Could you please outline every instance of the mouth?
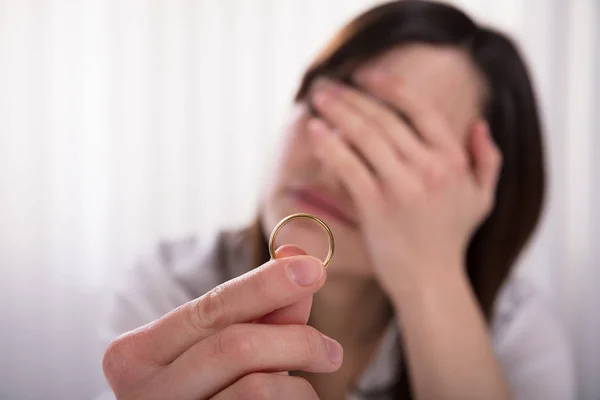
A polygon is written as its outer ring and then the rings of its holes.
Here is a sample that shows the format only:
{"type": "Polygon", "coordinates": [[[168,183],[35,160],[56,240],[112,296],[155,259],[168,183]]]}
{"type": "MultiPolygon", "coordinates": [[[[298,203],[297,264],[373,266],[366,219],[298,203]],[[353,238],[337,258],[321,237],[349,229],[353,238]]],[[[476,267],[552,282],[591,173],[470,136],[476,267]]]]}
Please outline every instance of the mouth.
{"type": "Polygon", "coordinates": [[[349,213],[344,210],[337,204],[338,202],[333,197],[314,187],[305,186],[294,188],[290,191],[293,198],[305,208],[309,209],[317,214],[321,214],[334,219],[342,223],[351,227],[357,227],[357,221],[351,217],[349,213]]]}

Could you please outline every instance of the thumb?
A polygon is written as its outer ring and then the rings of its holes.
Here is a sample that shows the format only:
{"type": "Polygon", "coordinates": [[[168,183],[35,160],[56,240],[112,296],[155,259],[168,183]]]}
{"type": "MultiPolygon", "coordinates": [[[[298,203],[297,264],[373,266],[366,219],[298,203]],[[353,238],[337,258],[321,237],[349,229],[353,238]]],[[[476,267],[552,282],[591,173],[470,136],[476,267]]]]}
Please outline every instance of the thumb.
{"type": "Polygon", "coordinates": [[[474,126],[471,138],[470,149],[473,161],[473,169],[476,182],[483,192],[493,197],[501,168],[502,160],[501,153],[491,137],[489,126],[485,120],[479,120],[474,126]]]}

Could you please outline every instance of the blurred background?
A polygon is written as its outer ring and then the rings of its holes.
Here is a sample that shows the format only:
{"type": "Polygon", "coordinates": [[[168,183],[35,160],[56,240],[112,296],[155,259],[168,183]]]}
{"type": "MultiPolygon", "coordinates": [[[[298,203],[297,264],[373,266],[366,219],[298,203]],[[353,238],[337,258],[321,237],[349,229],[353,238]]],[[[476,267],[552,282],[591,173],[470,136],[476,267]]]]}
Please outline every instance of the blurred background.
{"type": "MultiPolygon", "coordinates": [[[[239,225],[251,219],[295,87],[305,66],[341,24],[376,0],[0,0],[0,399],[90,399],[102,389],[101,349],[95,338],[109,290],[140,254],[148,251],[158,239],[194,233],[208,237],[224,226],[239,225]]],[[[508,31],[519,43],[533,72],[546,125],[551,184],[545,218],[534,242],[520,262],[519,271],[553,297],[573,344],[581,399],[600,399],[600,268],[600,94],[600,3],[596,0],[453,0],[477,19],[508,31]]]]}

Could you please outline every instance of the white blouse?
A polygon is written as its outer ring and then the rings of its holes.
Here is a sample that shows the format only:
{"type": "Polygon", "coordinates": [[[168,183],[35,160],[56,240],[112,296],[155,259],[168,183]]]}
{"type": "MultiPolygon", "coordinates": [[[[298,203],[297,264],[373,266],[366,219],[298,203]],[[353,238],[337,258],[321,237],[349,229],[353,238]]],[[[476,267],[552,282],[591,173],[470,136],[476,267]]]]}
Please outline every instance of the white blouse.
{"type": "MultiPolygon", "coordinates": [[[[195,237],[173,242],[164,242],[158,245],[154,252],[134,266],[123,281],[119,282],[111,301],[109,312],[100,332],[104,347],[118,335],[157,319],[178,306],[200,296],[221,283],[245,272],[250,253],[248,241],[241,240],[238,235],[224,233],[201,246],[195,237]]],[[[512,277],[505,284],[499,293],[490,329],[493,346],[516,400],[570,400],[575,398],[574,364],[569,343],[549,299],[522,278],[512,277]]],[[[388,387],[396,375],[400,342],[396,325],[392,322],[373,361],[359,379],[358,384],[361,393],[388,387]]],[[[348,400],[367,400],[358,393],[349,393],[348,400]]],[[[114,399],[113,395],[106,391],[99,399],[114,399]]]]}

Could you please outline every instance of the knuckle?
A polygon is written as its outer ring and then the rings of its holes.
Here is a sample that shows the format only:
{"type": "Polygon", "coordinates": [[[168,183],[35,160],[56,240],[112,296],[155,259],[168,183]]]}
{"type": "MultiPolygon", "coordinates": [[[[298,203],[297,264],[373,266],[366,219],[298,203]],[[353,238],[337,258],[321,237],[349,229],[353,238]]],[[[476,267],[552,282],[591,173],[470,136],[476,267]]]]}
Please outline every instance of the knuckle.
{"type": "Polygon", "coordinates": [[[119,337],[112,341],[105,351],[102,360],[102,367],[104,375],[109,383],[114,384],[122,380],[123,374],[130,370],[130,366],[135,363],[135,359],[133,345],[134,337],[129,333],[119,337]]]}
{"type": "Polygon", "coordinates": [[[422,185],[415,185],[409,189],[400,197],[399,202],[402,207],[413,212],[417,212],[418,210],[422,210],[424,205],[428,203],[429,199],[428,198],[431,194],[427,187],[421,184],[422,185]]]}
{"type": "Polygon", "coordinates": [[[425,185],[422,183],[415,183],[410,185],[407,185],[403,194],[399,195],[401,202],[404,206],[409,206],[416,205],[420,204],[427,195],[427,191],[425,185]]]}
{"type": "Polygon", "coordinates": [[[104,374],[109,381],[110,382],[123,362],[124,359],[123,354],[121,341],[117,339],[111,343],[105,351],[103,356],[102,365],[103,370],[104,374]]]}
{"type": "Polygon", "coordinates": [[[454,171],[461,173],[467,171],[468,164],[467,157],[461,152],[452,157],[451,164],[452,167],[454,171]]]}
{"type": "Polygon", "coordinates": [[[254,358],[261,350],[261,342],[259,333],[252,329],[249,329],[249,326],[239,325],[232,325],[219,332],[218,341],[218,353],[222,356],[237,360],[242,360],[254,358]]]}
{"type": "Polygon", "coordinates": [[[486,216],[490,214],[493,210],[495,206],[495,198],[492,194],[488,193],[487,193],[483,195],[482,204],[483,210],[486,216]]]}
{"type": "Polygon", "coordinates": [[[246,376],[241,380],[237,398],[240,400],[273,400],[278,399],[278,387],[272,375],[264,373],[255,373],[246,376]]]}
{"type": "MultiPolygon", "coordinates": [[[[424,171],[425,179],[428,185],[434,186],[438,186],[443,180],[445,176],[445,172],[443,167],[437,163],[433,162],[428,164],[424,171]]],[[[418,193],[418,190],[415,191],[418,193]]]]}
{"type": "MultiPolygon", "coordinates": [[[[276,300],[278,292],[277,290],[278,286],[274,283],[272,278],[266,274],[259,273],[254,275],[245,282],[250,285],[252,293],[260,293],[263,298],[268,299],[276,300]]],[[[290,261],[283,258],[283,264],[288,265],[286,264],[290,261]]]]}
{"type": "Polygon", "coordinates": [[[411,191],[403,197],[401,203],[406,209],[415,210],[421,209],[421,207],[427,195],[425,189],[417,188],[411,191]]]}
{"type": "Polygon", "coordinates": [[[189,322],[192,328],[197,331],[199,330],[216,329],[228,325],[228,315],[225,297],[223,289],[219,286],[217,286],[206,294],[190,304],[190,309],[187,314],[189,317],[189,322]]]}
{"type": "Polygon", "coordinates": [[[320,349],[322,348],[322,344],[323,340],[320,333],[314,328],[309,326],[300,327],[302,332],[300,335],[301,345],[306,350],[302,353],[306,356],[306,362],[310,364],[317,362],[320,356],[320,349]]]}

